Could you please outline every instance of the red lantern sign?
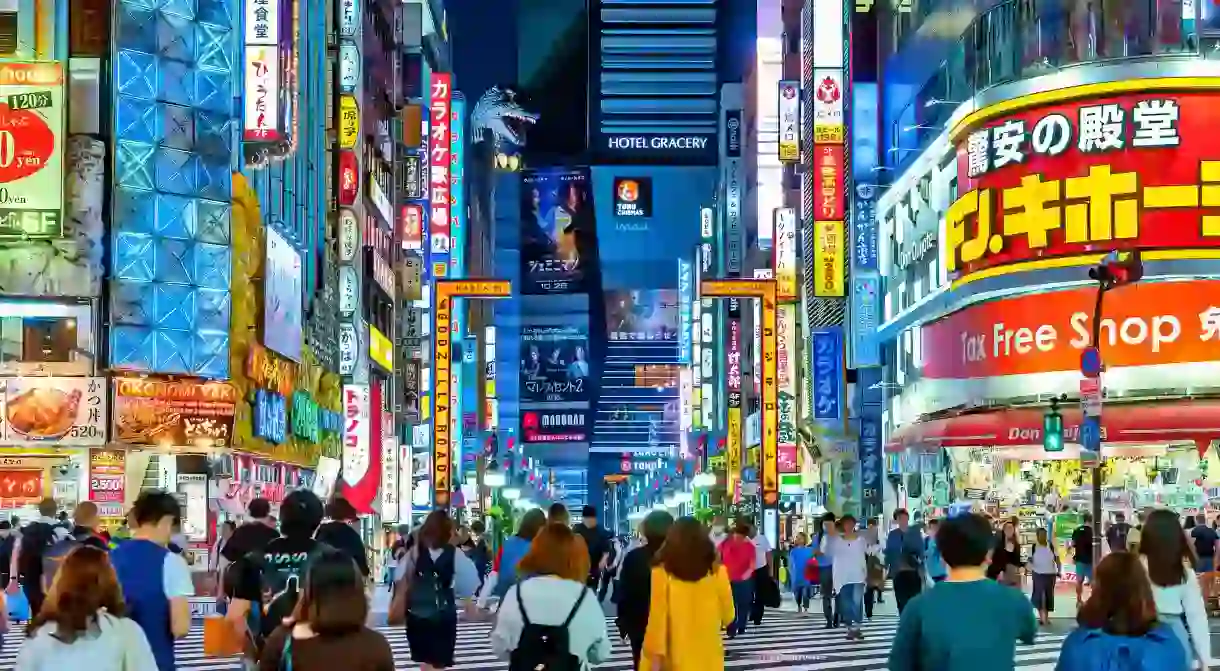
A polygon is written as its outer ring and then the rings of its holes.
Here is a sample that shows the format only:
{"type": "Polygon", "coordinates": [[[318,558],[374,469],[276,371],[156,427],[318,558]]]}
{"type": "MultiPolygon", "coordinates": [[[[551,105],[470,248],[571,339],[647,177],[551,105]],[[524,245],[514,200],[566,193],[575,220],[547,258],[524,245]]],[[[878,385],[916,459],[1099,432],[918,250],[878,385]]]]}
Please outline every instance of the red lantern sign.
{"type": "Polygon", "coordinates": [[[340,206],[351,206],[355,203],[359,190],[359,172],[358,159],[353,151],[340,151],[338,157],[338,176],[337,193],[340,206]]]}

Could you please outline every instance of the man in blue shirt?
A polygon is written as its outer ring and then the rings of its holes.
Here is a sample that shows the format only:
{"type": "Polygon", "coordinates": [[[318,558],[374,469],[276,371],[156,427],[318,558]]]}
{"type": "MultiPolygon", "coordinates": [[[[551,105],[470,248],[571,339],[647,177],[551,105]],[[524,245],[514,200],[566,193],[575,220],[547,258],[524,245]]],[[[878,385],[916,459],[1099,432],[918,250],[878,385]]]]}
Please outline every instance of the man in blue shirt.
{"type": "Polygon", "coordinates": [[[884,547],[884,556],[888,573],[893,582],[894,593],[899,613],[903,611],[907,603],[921,591],[923,580],[921,572],[924,558],[924,545],[922,536],[918,530],[909,526],[909,513],[904,509],[899,509],[892,515],[897,527],[889,532],[884,547]]]}
{"type": "Polygon", "coordinates": [[[142,628],[149,642],[160,671],[175,671],[174,640],[184,638],[189,632],[191,621],[189,599],[195,592],[189,567],[183,557],[170,551],[168,546],[181,517],[180,505],[173,495],[164,491],[150,491],[140,494],[128,517],[132,525],[132,537],[111,550],[111,559],[124,594],[128,616],[142,628]]]}

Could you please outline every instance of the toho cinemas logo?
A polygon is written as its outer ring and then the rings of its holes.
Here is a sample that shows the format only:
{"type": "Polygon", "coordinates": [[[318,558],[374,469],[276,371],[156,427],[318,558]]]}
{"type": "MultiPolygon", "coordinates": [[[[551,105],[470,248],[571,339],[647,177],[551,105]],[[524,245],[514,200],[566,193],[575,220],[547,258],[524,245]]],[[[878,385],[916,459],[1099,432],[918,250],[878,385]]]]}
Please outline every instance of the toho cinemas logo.
{"type": "MultiPolygon", "coordinates": [[[[1010,427],[1008,431],[1008,443],[1018,445],[1024,444],[1035,445],[1041,445],[1043,441],[1043,432],[1040,427],[1034,428],[1010,427]]],[[[1063,428],[1063,439],[1065,443],[1079,443],[1080,433],[1080,424],[1065,424],[1063,428]]],[[[1100,432],[1102,443],[1108,439],[1106,426],[1102,424],[1100,432]]]]}

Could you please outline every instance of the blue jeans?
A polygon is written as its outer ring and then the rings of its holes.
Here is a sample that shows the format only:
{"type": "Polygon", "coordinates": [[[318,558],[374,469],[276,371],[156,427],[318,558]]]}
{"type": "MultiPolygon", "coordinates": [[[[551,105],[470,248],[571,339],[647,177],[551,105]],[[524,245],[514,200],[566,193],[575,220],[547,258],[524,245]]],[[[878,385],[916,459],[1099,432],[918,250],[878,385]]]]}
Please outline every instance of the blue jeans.
{"type": "Polygon", "coordinates": [[[735,617],[730,629],[730,634],[737,635],[744,633],[747,627],[753,602],[754,586],[752,577],[745,580],[732,582],[731,587],[735,611],[735,617]]]}
{"type": "Polygon", "coordinates": [[[849,628],[858,628],[863,620],[863,601],[865,584],[855,583],[841,586],[837,595],[837,609],[842,622],[849,628]]]}
{"type": "Polygon", "coordinates": [[[794,599],[798,607],[804,609],[808,609],[813,591],[813,586],[808,584],[794,586],[793,591],[794,599]]]}

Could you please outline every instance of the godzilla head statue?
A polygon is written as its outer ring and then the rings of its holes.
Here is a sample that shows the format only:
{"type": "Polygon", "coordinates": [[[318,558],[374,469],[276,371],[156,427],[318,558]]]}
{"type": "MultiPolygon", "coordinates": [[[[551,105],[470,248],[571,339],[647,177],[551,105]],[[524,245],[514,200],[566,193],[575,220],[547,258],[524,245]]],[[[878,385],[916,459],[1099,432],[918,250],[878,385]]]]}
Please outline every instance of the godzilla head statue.
{"type": "Polygon", "coordinates": [[[516,94],[513,90],[496,86],[486,91],[475,104],[471,112],[472,141],[476,144],[488,139],[486,134],[490,133],[494,151],[498,153],[506,145],[520,147],[525,145],[525,130],[538,120],[538,115],[525,111],[515,100],[516,94]]]}

